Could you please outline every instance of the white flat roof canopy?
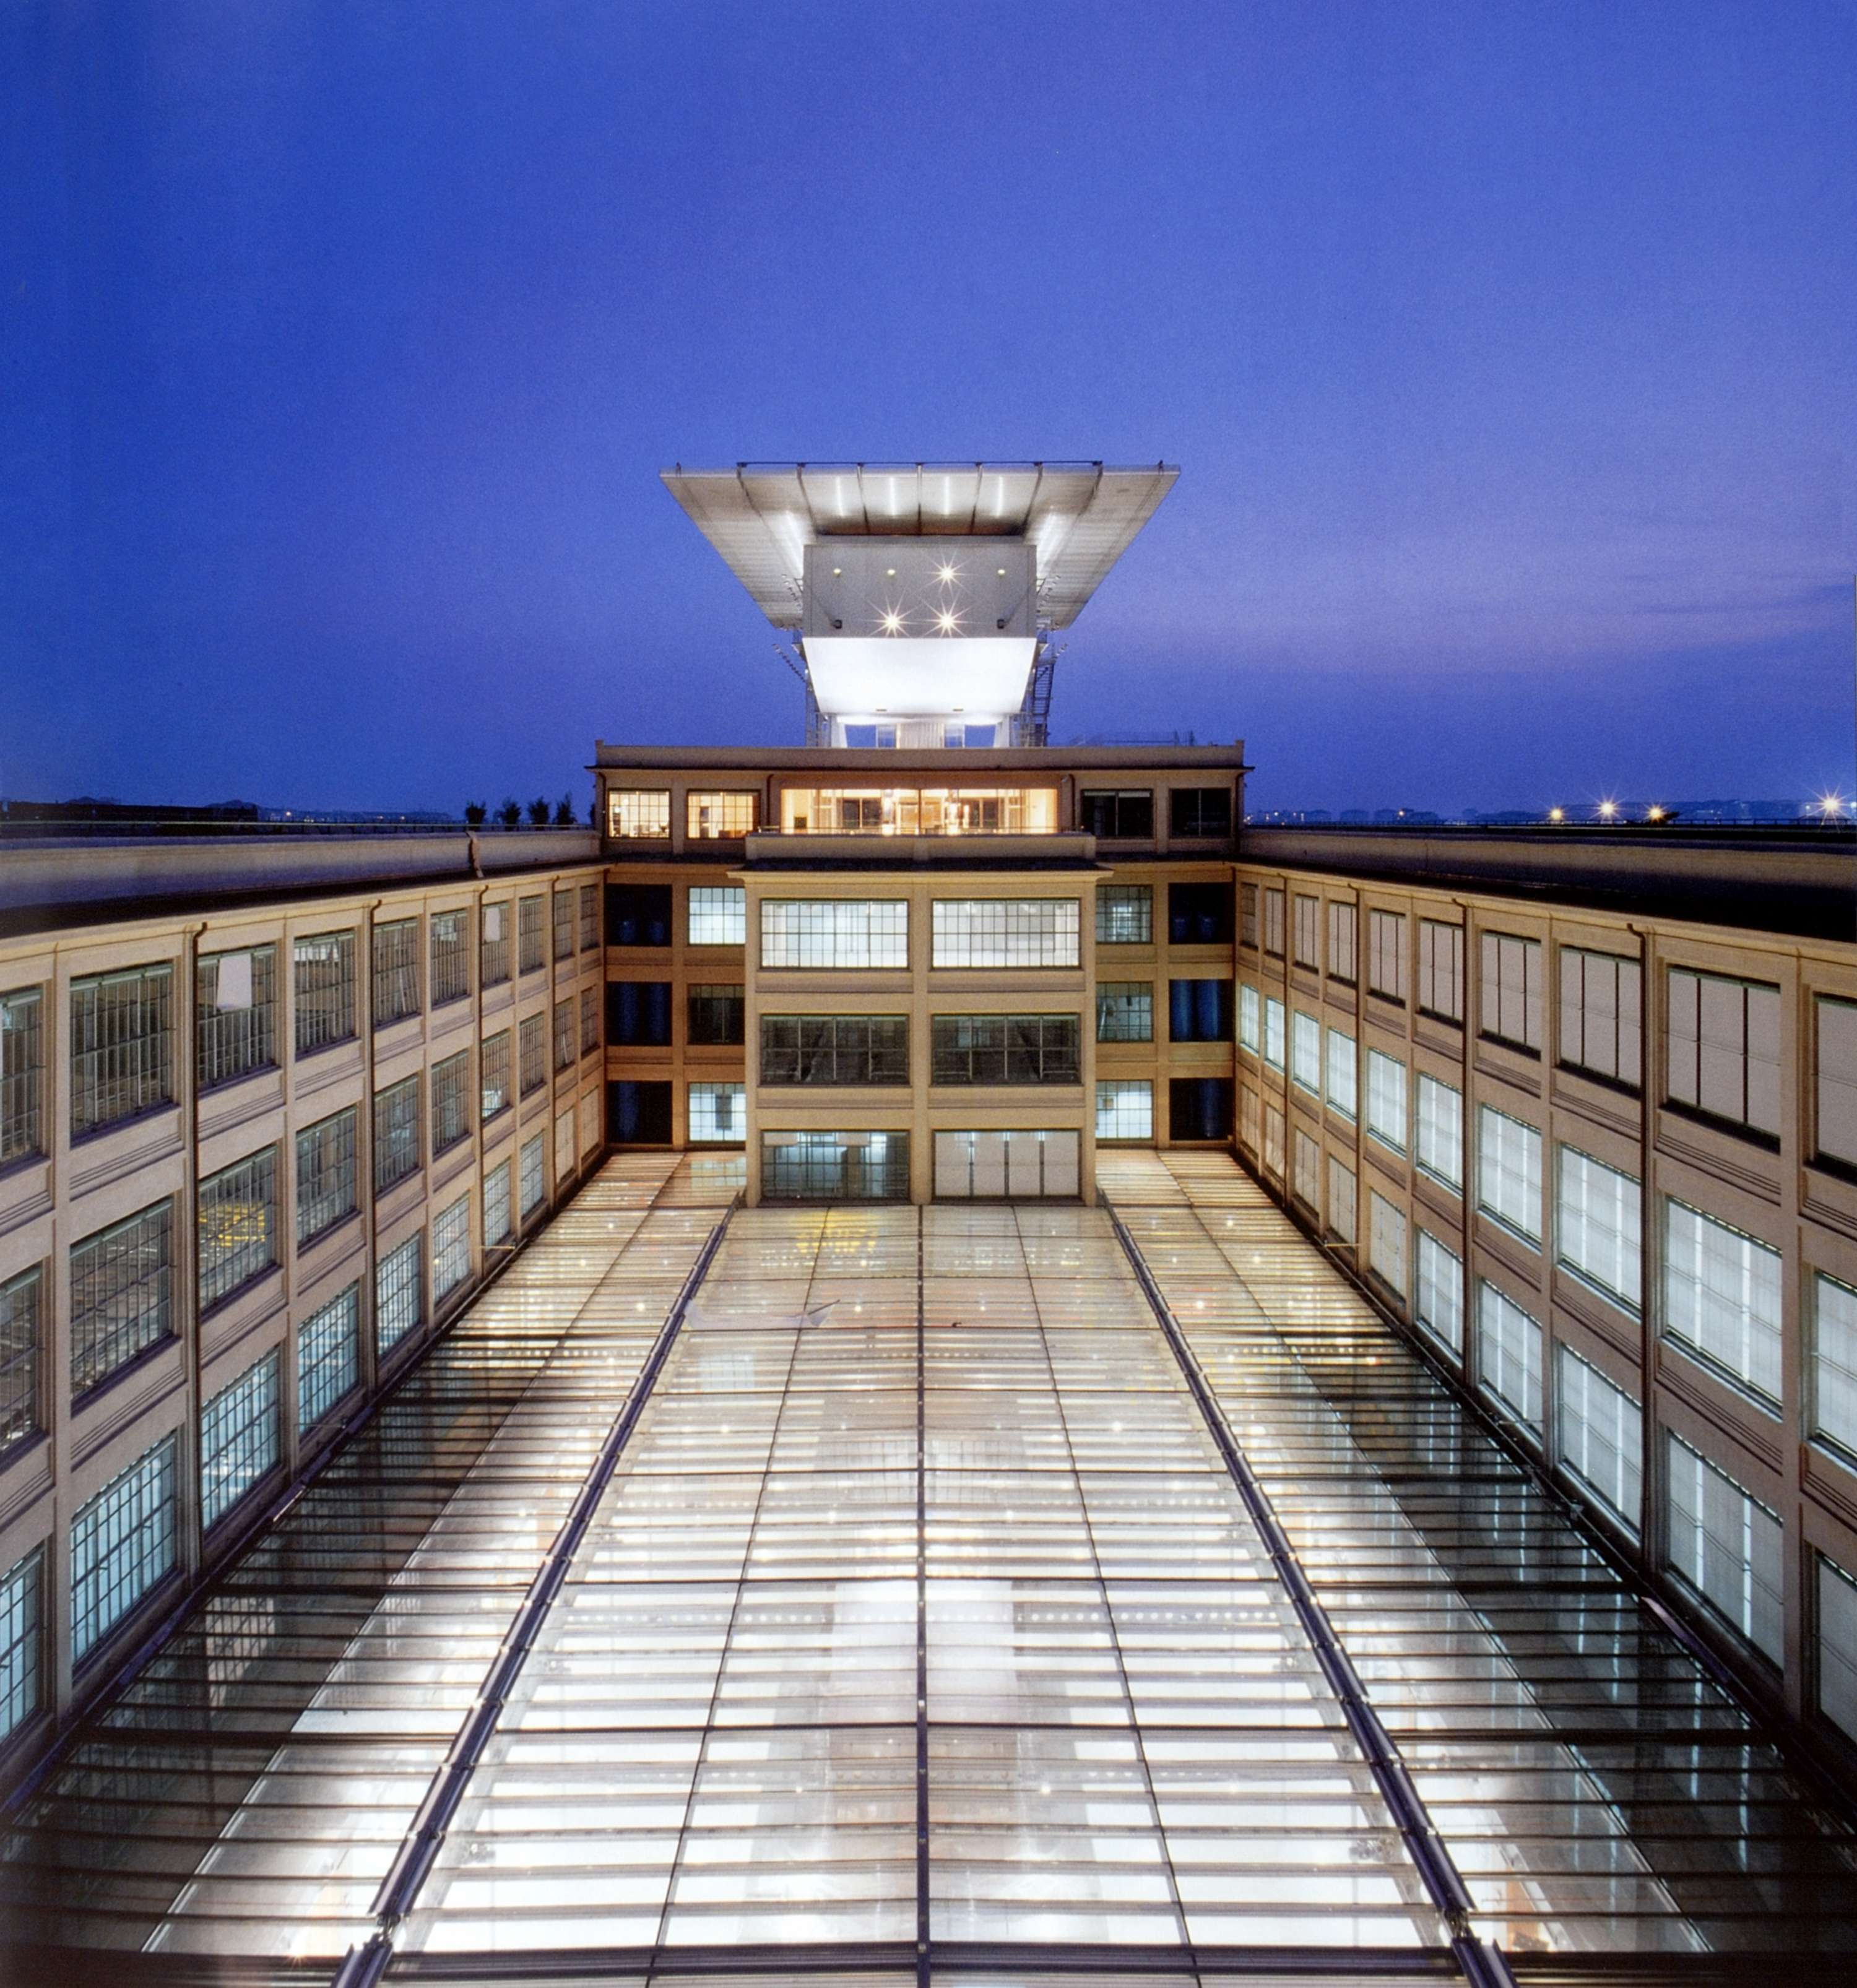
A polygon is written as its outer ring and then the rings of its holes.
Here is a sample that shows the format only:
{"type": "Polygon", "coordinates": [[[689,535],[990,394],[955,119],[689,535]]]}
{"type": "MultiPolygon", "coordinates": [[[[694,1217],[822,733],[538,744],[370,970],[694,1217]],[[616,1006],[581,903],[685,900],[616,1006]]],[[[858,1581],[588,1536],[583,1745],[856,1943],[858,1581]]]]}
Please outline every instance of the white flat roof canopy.
{"type": "Polygon", "coordinates": [[[726,470],[667,470],[662,480],[776,627],[796,627],[800,622],[805,547],[833,536],[996,537],[1033,542],[1037,549],[1039,621],[1052,628],[1069,626],[1173,485],[1178,467],[1110,468],[1100,464],[741,464],[726,470]]]}

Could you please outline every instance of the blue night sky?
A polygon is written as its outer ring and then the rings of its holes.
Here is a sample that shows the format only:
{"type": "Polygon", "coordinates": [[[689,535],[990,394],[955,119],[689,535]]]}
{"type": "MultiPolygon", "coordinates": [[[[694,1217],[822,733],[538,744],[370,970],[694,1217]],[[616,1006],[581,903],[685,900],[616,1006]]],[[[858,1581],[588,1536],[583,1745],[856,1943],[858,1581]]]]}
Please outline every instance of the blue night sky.
{"type": "Polygon", "coordinates": [[[5,213],[0,425],[0,793],[455,809],[466,798],[586,791],[591,741],[796,743],[800,698],[750,603],[656,480],[673,460],[1070,458],[1179,462],[1180,485],[1074,631],[1059,673],[1053,736],[1179,729],[1249,743],[1255,806],[1503,806],[1599,796],[1797,795],[1852,780],[1852,578],[1857,550],[1857,8],[1846,0],[1485,4],[754,5],[11,0],[0,11],[5,213]]]}

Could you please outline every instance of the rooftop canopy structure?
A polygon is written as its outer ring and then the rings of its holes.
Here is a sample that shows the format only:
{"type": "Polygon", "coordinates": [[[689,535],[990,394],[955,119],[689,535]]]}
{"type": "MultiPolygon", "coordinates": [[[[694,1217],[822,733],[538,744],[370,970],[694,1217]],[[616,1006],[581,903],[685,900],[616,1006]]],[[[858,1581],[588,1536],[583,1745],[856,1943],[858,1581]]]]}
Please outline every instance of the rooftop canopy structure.
{"type": "Polygon", "coordinates": [[[1044,743],[1055,650],[1049,637],[1073,622],[1177,479],[1175,467],[1108,468],[1101,464],[739,465],[727,471],[667,471],[663,480],[776,627],[793,634],[803,652],[809,702],[809,743],[911,746],[1044,743]]]}

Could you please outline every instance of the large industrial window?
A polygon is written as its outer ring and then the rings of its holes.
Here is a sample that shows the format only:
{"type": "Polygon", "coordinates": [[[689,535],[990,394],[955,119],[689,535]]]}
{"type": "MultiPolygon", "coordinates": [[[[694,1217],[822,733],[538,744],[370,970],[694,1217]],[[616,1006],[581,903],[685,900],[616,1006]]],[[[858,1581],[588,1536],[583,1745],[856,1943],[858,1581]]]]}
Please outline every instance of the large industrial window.
{"type": "Polygon", "coordinates": [[[1284,1070],[1286,1054],[1284,1004],[1274,997],[1267,996],[1264,1003],[1263,1060],[1270,1068],[1280,1072],[1284,1070]]]}
{"type": "Polygon", "coordinates": [[[0,1168],[42,1151],[43,999],[41,989],[33,987],[0,996],[0,1168]]]}
{"type": "Polygon", "coordinates": [[[1096,898],[1096,939],[1098,944],[1152,944],[1152,888],[1145,884],[1127,885],[1099,885],[1096,898]]]}
{"type": "Polygon", "coordinates": [[[1812,1150],[1818,1160],[1846,1173],[1857,1169],[1857,1002],[1821,996],[1814,999],[1816,1120],[1812,1150]]]}
{"type": "Polygon", "coordinates": [[[353,1389],[360,1378],[360,1295],[358,1284],[351,1284],[303,1321],[298,1331],[298,1428],[307,1432],[353,1389]]]}
{"type": "Polygon", "coordinates": [[[1285,950],[1285,892],[1282,887],[1267,887],[1263,892],[1263,948],[1266,953],[1280,958],[1285,950]]]}
{"type": "Polygon", "coordinates": [[[506,1029],[487,1038],[480,1044],[479,1091],[481,1120],[487,1122],[509,1107],[511,1102],[511,1032],[506,1029]]]}
{"type": "Polygon", "coordinates": [[[372,986],[372,1022],[377,1028],[421,1012],[418,919],[410,918],[376,925],[373,935],[372,986]]]}
{"type": "Polygon", "coordinates": [[[171,1010],[172,965],[164,963],[73,982],[71,989],[71,1136],[78,1138],[173,1100],[171,1010]]]}
{"type": "Polygon", "coordinates": [[[357,1107],[351,1107],[305,1128],[296,1135],[296,1236],[299,1246],[310,1242],[356,1211],[358,1203],[357,1170],[357,1107]]]}
{"type": "Polygon", "coordinates": [[[374,1185],[377,1195],[418,1170],[421,1162],[420,1117],[420,1075],[418,1072],[377,1094],[374,1102],[374,1185]]]}
{"type": "Polygon", "coordinates": [[[785,789],[781,795],[782,824],[785,833],[915,836],[1054,833],[1057,828],[1057,788],[885,788],[785,789]]]}
{"type": "Polygon", "coordinates": [[[518,971],[524,975],[542,970],[546,964],[546,942],[545,929],[546,899],[540,894],[523,896],[518,901],[518,971]]]}
{"type": "Polygon", "coordinates": [[[517,1028],[518,1084],[519,1094],[526,1097],[546,1086],[547,1077],[546,1016],[540,1012],[521,1018],[517,1028]]]}
{"type": "Polygon", "coordinates": [[[1351,986],[1355,982],[1358,972],[1358,907],[1352,902],[1331,901],[1328,904],[1328,977],[1351,986]]]}
{"type": "Polygon", "coordinates": [[[600,1047],[600,1003],[597,989],[590,986],[581,989],[579,1000],[579,1050],[582,1058],[594,1053],[600,1047]]]}
{"type": "Polygon", "coordinates": [[[1260,943],[1259,910],[1259,886],[1246,882],[1240,886],[1240,942],[1246,947],[1256,949],[1260,943]]]}
{"type": "Polygon", "coordinates": [[[576,949],[576,903],[574,890],[570,887],[557,888],[552,892],[552,948],[553,959],[557,962],[572,958],[576,949]]]}
{"type": "Polygon", "coordinates": [[[539,1132],[523,1144],[519,1158],[519,1211],[521,1219],[526,1220],[546,1199],[546,1135],[539,1132]]]}
{"type": "Polygon", "coordinates": [[[1407,1068],[1402,1062],[1371,1048],[1367,1055],[1367,1094],[1366,1129],[1370,1135],[1399,1153],[1407,1151],[1408,1132],[1407,1068]]]}
{"type": "Polygon", "coordinates": [[[435,1158],[470,1136],[473,1121],[470,1111],[470,1051],[466,1048],[434,1065],[431,1072],[431,1148],[435,1158]]]}
{"type": "Polygon", "coordinates": [[[278,1149],[275,1145],[256,1153],[201,1181],[198,1191],[198,1293],[201,1310],[220,1302],[274,1266],[278,1261],[276,1236],[278,1149]]]}
{"type": "Polygon", "coordinates": [[[672,982],[608,982],[606,990],[608,1040],[621,1046],[668,1046],[672,1040],[672,982]]]}
{"type": "Polygon", "coordinates": [[[1100,982],[1096,990],[1097,1039],[1100,1042],[1151,1042],[1153,1036],[1153,992],[1152,982],[1100,982]]]}
{"type": "MultiPolygon", "coordinates": [[[[599,916],[599,886],[585,884],[578,888],[578,935],[580,950],[583,952],[597,948],[600,942],[599,916]]],[[[665,904],[665,918],[666,939],[661,942],[668,942],[669,887],[636,887],[642,891],[661,894],[665,904]]]]}
{"type": "Polygon", "coordinates": [[[661,840],[669,838],[671,794],[668,789],[609,789],[607,794],[607,833],[610,838],[661,840]]]}
{"type": "Polygon", "coordinates": [[[1393,1292],[1403,1297],[1406,1287],[1407,1222],[1404,1212],[1378,1192],[1369,1190],[1369,1269],[1393,1292]]]}
{"type": "Polygon", "coordinates": [[[1667,1561],[1672,1570],[1724,1624],[1776,1664],[1782,1662],[1784,1647],[1784,1544],[1781,1520],[1732,1478],[1672,1432],[1667,1432],[1667,1561]]]}
{"type": "Polygon", "coordinates": [[[1667,978],[1669,1103],[1776,1146],[1780,1129],[1781,995],[1776,986],[1671,968],[1667,978]]]}
{"type": "Polygon", "coordinates": [[[300,1057],[333,1043],[350,1040],[356,1033],[355,934],[350,930],[297,937],[293,945],[294,1033],[295,1053],[300,1057]]]}
{"type": "MultiPolygon", "coordinates": [[[[1176,979],[1169,982],[1169,1039],[1175,1042],[1222,1042],[1232,1040],[1233,1030],[1233,996],[1234,984],[1229,979],[1176,979]]],[[[1280,1043],[1274,1066],[1281,1067],[1282,1056],[1280,1043]]]]}
{"type": "Polygon", "coordinates": [[[777,1016],[761,1017],[759,1081],[765,1085],[905,1085],[908,1081],[908,1018],[902,1016],[777,1016]]]}
{"type": "Polygon", "coordinates": [[[1421,1011],[1449,1022],[1462,1023],[1464,1012],[1463,931],[1460,925],[1422,918],[1419,925],[1417,1005],[1421,1011]]]}
{"type": "Polygon", "coordinates": [[[746,1085],[731,1082],[700,1082],[690,1084],[688,1092],[688,1137],[691,1144],[739,1144],[746,1140],[746,1085]]]}
{"type": "Polygon", "coordinates": [[[1422,1172],[1454,1192],[1461,1192],[1463,1177],[1463,1104],[1461,1094],[1453,1087],[1421,1073],[1416,1085],[1416,1162],[1422,1172]]]}
{"type": "Polygon", "coordinates": [[[200,1457],[202,1530],[209,1529],[263,1479],[279,1461],[279,1354],[274,1349],[207,1401],[201,1412],[200,1457]]]}
{"type": "Polygon", "coordinates": [[[759,795],[753,791],[688,793],[686,796],[686,836],[691,840],[743,838],[759,827],[759,795]]]}
{"type": "Polygon", "coordinates": [[[1848,1736],[1857,1740],[1857,1579],[1822,1554],[1816,1556],[1816,1706],[1821,1715],[1836,1724],[1848,1736]]]}
{"type": "Polygon", "coordinates": [[[1351,1121],[1356,1117],[1358,1108],[1358,1063],[1355,1040],[1345,1031],[1330,1026],[1325,1032],[1325,1095],[1328,1108],[1351,1121]]]}
{"type": "Polygon", "coordinates": [[[1535,1054],[1541,1050],[1544,1036],[1542,946],[1539,941],[1513,935],[1486,931],[1481,936],[1480,1033],[1486,1037],[1535,1054]]]}
{"type": "Polygon", "coordinates": [[[433,915],[429,921],[429,969],[431,1002],[433,1009],[467,996],[470,991],[469,949],[466,911],[459,909],[433,915]]]}
{"type": "Polygon", "coordinates": [[[1482,1390],[1537,1436],[1541,1434],[1543,1415],[1543,1333],[1540,1323],[1486,1280],[1479,1283],[1477,1311],[1479,1368],[1482,1390]]]}
{"type": "Polygon", "coordinates": [[[1640,1305],[1641,1193],[1639,1180],[1564,1144],[1558,1150],[1558,1173],[1555,1232],[1558,1259],[1562,1266],[1635,1316],[1640,1305]]]}
{"type": "Polygon", "coordinates": [[[668,1145],[672,1142],[673,1087],[668,1080],[621,1080],[607,1083],[607,1090],[608,1141],[617,1144],[668,1145]]]}
{"type": "Polygon", "coordinates": [[[80,1662],[173,1570],[176,1561],[176,1438],[171,1433],[158,1442],[88,1502],[75,1516],[71,1530],[71,1619],[73,1662],[80,1662]]]}
{"type": "Polygon", "coordinates": [[[1080,903],[1076,898],[937,900],[932,904],[932,966],[940,969],[1076,967],[1080,961],[1080,903]]]}
{"type": "Polygon", "coordinates": [[[511,943],[511,908],[506,901],[482,904],[480,908],[479,960],[479,985],[486,989],[506,982],[510,979],[511,943]]]}
{"type": "Polygon", "coordinates": [[[1104,839],[1152,840],[1155,833],[1155,811],[1152,790],[1084,790],[1080,796],[1080,823],[1084,831],[1104,839]]]}
{"type": "Polygon", "coordinates": [[[1248,983],[1241,983],[1239,990],[1239,1042],[1241,1047],[1255,1056],[1261,1053],[1261,1004],[1258,989],[1248,983]]]}
{"type": "Polygon", "coordinates": [[[1479,1111],[1477,1157],[1479,1208],[1534,1246],[1539,1247],[1542,1234],[1542,1139],[1539,1131],[1485,1105],[1479,1111]]]}
{"type": "Polygon", "coordinates": [[[1642,1448],[1641,1404],[1564,1344],[1558,1348],[1557,1433],[1561,1467],[1579,1488],[1635,1537],[1639,1529],[1642,1448]]]}
{"type": "Polygon", "coordinates": [[[1316,1016],[1297,1011],[1291,1016],[1290,1074],[1295,1084],[1318,1099],[1322,1090],[1321,1025],[1316,1016]]]}
{"type": "Polygon", "coordinates": [[[1312,894],[1297,894],[1293,905],[1293,955],[1295,964],[1318,972],[1320,968],[1320,900],[1312,894]]]}
{"type": "Polygon", "coordinates": [[[1274,1178],[1280,1181],[1284,1173],[1285,1118],[1281,1106],[1267,1098],[1263,1104],[1263,1163],[1267,1171],[1274,1178]]]}
{"type": "Polygon", "coordinates": [[[432,1228],[433,1275],[432,1285],[435,1304],[442,1302],[450,1293],[468,1280],[471,1274],[470,1199],[467,1192],[437,1214],[432,1228]]]}
{"type": "Polygon", "coordinates": [[[275,1022],[276,992],[276,948],[269,945],[203,956],[196,962],[195,996],[196,1067],[199,1087],[203,1091],[275,1064],[275,1022]]]}
{"type": "Polygon", "coordinates": [[[375,1331],[377,1355],[384,1356],[422,1322],[424,1314],[424,1280],[423,1263],[425,1232],[422,1229],[410,1236],[380,1259],[376,1273],[375,1331]]]}
{"type": "Polygon", "coordinates": [[[1294,1131],[1292,1193],[1311,1211],[1319,1216],[1321,1206],[1321,1147],[1317,1141],[1299,1127],[1294,1131]]]}
{"type": "Polygon", "coordinates": [[[36,1547],[13,1564],[0,1581],[0,1741],[3,1741],[39,1711],[42,1702],[44,1642],[43,1548],[36,1547]]]}
{"type": "Polygon", "coordinates": [[[857,969],[907,968],[908,962],[908,904],[902,900],[766,900],[759,906],[762,967],[857,969]]]}
{"type": "Polygon", "coordinates": [[[1233,1120],[1233,1090],[1231,1080],[1222,1078],[1177,1078],[1169,1080],[1169,1138],[1175,1141],[1226,1141],[1231,1138],[1233,1120]]]}
{"type": "Polygon", "coordinates": [[[1747,1389],[1777,1411],[1781,1395],[1781,1296],[1783,1259],[1780,1252],[1673,1198],[1666,1198],[1663,1306],[1664,1334],[1713,1370],[1747,1389]]]}
{"type": "Polygon", "coordinates": [[[1232,824],[1232,797],[1230,789],[1224,787],[1172,789],[1169,793],[1170,812],[1169,831],[1174,839],[1229,838],[1232,824]]]}
{"type": "Polygon", "coordinates": [[[1169,935],[1172,944],[1232,944],[1233,895],[1230,883],[1172,884],[1168,887],[1169,935]]]}
{"type": "Polygon", "coordinates": [[[1370,992],[1402,1003],[1406,999],[1407,967],[1405,954],[1406,920],[1403,914],[1374,908],[1368,913],[1368,986],[1370,992]]]}
{"type": "Polygon", "coordinates": [[[1340,1159],[1331,1154],[1328,1166],[1328,1198],[1326,1214],[1326,1232],[1339,1242],[1351,1246],[1356,1240],[1358,1209],[1358,1185],[1355,1172],[1340,1159]]]}
{"type": "Polygon", "coordinates": [[[483,1184],[482,1215],[483,1244],[486,1249],[496,1247],[509,1241],[513,1229],[511,1193],[511,1165],[507,1158],[485,1174],[483,1184]]]}
{"type": "Polygon", "coordinates": [[[70,1253],[71,1389],[78,1396],[173,1333],[172,1288],[173,1203],[168,1199],[76,1242],[70,1253]]]}
{"type": "Polygon", "coordinates": [[[1460,1361],[1463,1354],[1465,1291],[1463,1265],[1459,1256],[1422,1227],[1417,1230],[1416,1253],[1416,1285],[1414,1315],[1419,1324],[1460,1361]]]}
{"type": "Polygon", "coordinates": [[[690,945],[743,945],[746,939],[745,889],[739,886],[692,886],[688,891],[687,935],[690,945]]]}
{"type": "Polygon", "coordinates": [[[36,1266],[0,1283],[0,1459],[15,1445],[38,1431],[45,1339],[45,1280],[42,1267],[36,1266]]]}
{"type": "Polygon", "coordinates": [[[1074,1084],[1080,1081],[1080,1023],[1075,1015],[938,1015],[932,1017],[932,1083],[937,1085],[1074,1084]]]}
{"type": "Polygon", "coordinates": [[[1240,1087],[1239,1093],[1239,1141],[1246,1151],[1256,1154],[1260,1151],[1261,1144],[1261,1110],[1259,1094],[1255,1089],[1247,1085],[1240,1087]]]}
{"type": "Polygon", "coordinates": [[[745,989],[739,983],[691,985],[687,992],[688,1041],[696,1045],[741,1044],[745,1040],[745,989]]]}
{"type": "Polygon", "coordinates": [[[1564,946],[1560,951],[1559,1060],[1565,1066],[1629,1090],[1637,1090],[1642,1080],[1641,970],[1638,960],[1564,946]]]}
{"type": "Polygon", "coordinates": [[[763,1134],[762,1193],[766,1199],[906,1200],[909,1192],[908,1135],[901,1132],[821,1132],[770,1131],[763,1134]]]}
{"type": "Polygon", "coordinates": [[[554,1067],[558,1073],[571,1069],[577,1060],[576,1016],[573,1001],[570,998],[555,1002],[553,1012],[553,1036],[554,1067]]]}
{"type": "Polygon", "coordinates": [[[1096,1138],[1101,1141],[1133,1140],[1151,1141],[1153,1136],[1153,1085],[1148,1080],[1114,1080],[1098,1082],[1096,1089],[1096,1138]]]}
{"type": "Polygon", "coordinates": [[[1808,1387],[1808,1423],[1814,1439],[1838,1452],[1845,1460],[1857,1460],[1857,1290],[1818,1272],[1811,1279],[1812,1343],[1808,1387]]]}

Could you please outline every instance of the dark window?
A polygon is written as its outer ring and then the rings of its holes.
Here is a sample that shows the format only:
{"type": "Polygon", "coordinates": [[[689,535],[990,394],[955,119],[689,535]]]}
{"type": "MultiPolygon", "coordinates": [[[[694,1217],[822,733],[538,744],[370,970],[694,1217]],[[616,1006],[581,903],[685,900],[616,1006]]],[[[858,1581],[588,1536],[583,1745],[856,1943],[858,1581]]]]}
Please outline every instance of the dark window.
{"type": "Polygon", "coordinates": [[[1175,884],[1168,886],[1170,938],[1174,944],[1196,943],[1230,945],[1233,938],[1233,894],[1230,884],[1219,883],[1175,884]]]}
{"type": "Polygon", "coordinates": [[[435,1156],[469,1136],[474,1118],[468,1114],[470,1053],[466,1049],[434,1065],[431,1070],[431,1147],[435,1156]]]}
{"type": "Polygon", "coordinates": [[[672,1086],[669,1082],[619,1080],[607,1084],[607,1137],[613,1144],[665,1145],[671,1143],[672,1086]]]}
{"type": "Polygon", "coordinates": [[[904,1016],[769,1016],[762,1018],[760,1081],[768,1085],[898,1085],[908,1082],[908,1019],[904,1016]]]}
{"type": "Polygon", "coordinates": [[[1231,832],[1231,791],[1226,787],[1178,789],[1170,790],[1170,834],[1175,838],[1228,838],[1231,832]]]}
{"type": "Polygon", "coordinates": [[[687,993],[688,1041],[692,1044],[718,1045],[742,1044],[745,1039],[745,990],[738,984],[692,985],[687,993]]]}
{"type": "Polygon", "coordinates": [[[671,982],[609,982],[607,988],[607,1040],[613,1043],[630,1046],[668,1046],[671,1041],[671,982]]]}
{"type": "Polygon", "coordinates": [[[1233,1040],[1233,982],[1223,979],[1175,979],[1169,982],[1169,1036],[1173,1042],[1223,1042],[1233,1040]]]}
{"type": "Polygon", "coordinates": [[[672,892],[669,885],[608,885],[605,888],[607,942],[617,945],[664,947],[671,943],[672,892]]]}
{"type": "Polygon", "coordinates": [[[1097,986],[1097,1040],[1100,1042],[1152,1042],[1153,1020],[1153,990],[1151,982],[1103,982],[1097,986]]]}
{"type": "Polygon", "coordinates": [[[1169,1082],[1169,1136],[1175,1141],[1225,1141],[1232,1136],[1233,1082],[1226,1078],[1175,1078],[1169,1082]]]}
{"type": "Polygon", "coordinates": [[[1080,1081],[1080,1023],[1074,1015],[933,1016],[932,1082],[938,1085],[1074,1084],[1080,1081]]]}
{"type": "Polygon", "coordinates": [[[374,929],[372,972],[372,1020],[376,1028],[420,1011],[419,920],[414,918],[379,924],[374,929]]]}
{"type": "Polygon", "coordinates": [[[466,911],[462,909],[434,914],[428,922],[430,1002],[434,1008],[467,996],[470,992],[469,951],[466,911]]]}
{"type": "Polygon", "coordinates": [[[419,1169],[421,1161],[420,1112],[421,1077],[417,1073],[376,1094],[374,1107],[374,1174],[377,1194],[419,1169]]]}
{"type": "Polygon", "coordinates": [[[1084,831],[1106,839],[1152,840],[1154,834],[1154,810],[1152,790],[1083,792],[1080,798],[1081,825],[1084,831]]]}

